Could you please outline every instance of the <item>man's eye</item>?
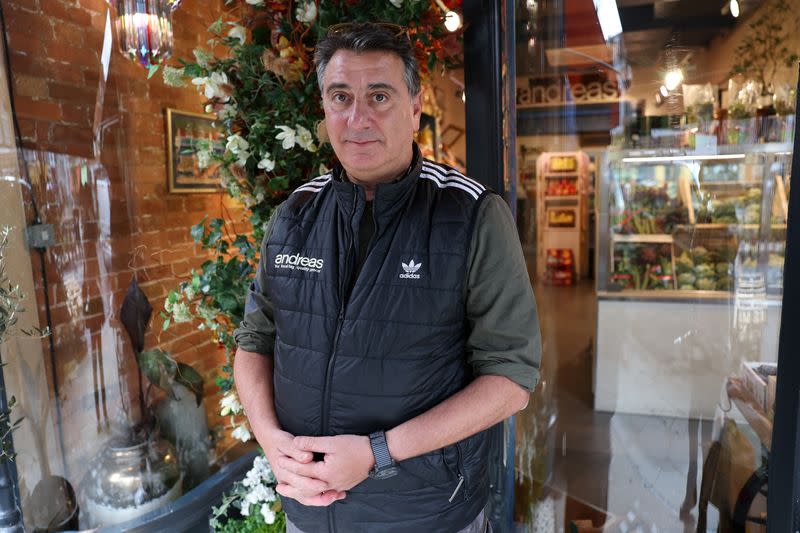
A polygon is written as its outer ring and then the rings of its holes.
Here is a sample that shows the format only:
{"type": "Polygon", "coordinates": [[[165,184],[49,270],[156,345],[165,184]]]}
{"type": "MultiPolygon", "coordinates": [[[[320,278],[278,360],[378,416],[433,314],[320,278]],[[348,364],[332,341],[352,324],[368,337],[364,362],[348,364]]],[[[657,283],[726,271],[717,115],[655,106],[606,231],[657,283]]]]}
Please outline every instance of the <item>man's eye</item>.
{"type": "Polygon", "coordinates": [[[345,94],[341,93],[337,93],[333,95],[333,101],[337,103],[342,103],[347,101],[347,97],[345,94]]]}
{"type": "Polygon", "coordinates": [[[389,99],[388,98],[385,94],[375,94],[374,97],[375,101],[381,103],[385,102],[389,99]]]}

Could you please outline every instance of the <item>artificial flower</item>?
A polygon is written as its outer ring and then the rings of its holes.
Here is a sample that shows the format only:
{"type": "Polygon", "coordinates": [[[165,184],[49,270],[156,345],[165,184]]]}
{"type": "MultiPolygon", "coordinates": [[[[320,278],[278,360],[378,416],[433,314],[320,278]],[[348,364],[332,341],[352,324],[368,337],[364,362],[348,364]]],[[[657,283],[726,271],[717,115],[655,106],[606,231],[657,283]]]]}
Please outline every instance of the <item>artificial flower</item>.
{"type": "Polygon", "coordinates": [[[397,8],[401,8],[402,6],[403,0],[389,0],[389,1],[393,6],[397,8]]]}
{"type": "Polygon", "coordinates": [[[275,138],[278,140],[282,141],[282,145],[283,149],[288,150],[294,147],[296,143],[296,134],[295,130],[290,127],[284,125],[280,125],[275,128],[282,130],[281,133],[277,134],[275,138]]]}
{"type": "Polygon", "coordinates": [[[257,165],[258,168],[267,171],[265,172],[270,172],[274,169],[275,165],[275,160],[271,159],[271,155],[269,152],[265,152],[261,159],[257,165]]]}
{"type": "Polygon", "coordinates": [[[193,50],[194,55],[197,63],[200,67],[208,69],[210,67],[210,63],[214,60],[214,56],[204,49],[198,47],[193,50]]]}
{"type": "Polygon", "coordinates": [[[248,442],[251,438],[251,434],[247,427],[243,425],[239,425],[241,426],[236,427],[232,433],[233,437],[243,442],[248,442]]]}
{"type": "Polygon", "coordinates": [[[264,0],[246,0],[246,3],[250,5],[257,6],[263,6],[264,4],[264,0]]]}
{"type": "Polygon", "coordinates": [[[317,10],[316,3],[312,0],[305,0],[305,2],[299,2],[296,9],[295,14],[298,21],[302,23],[309,24],[315,20],[317,16],[317,10]]]}
{"type": "Polygon", "coordinates": [[[207,150],[200,150],[196,152],[199,168],[203,169],[207,168],[210,164],[211,160],[211,152],[207,150]]]}
{"type": "Polygon", "coordinates": [[[310,152],[316,152],[317,148],[314,144],[312,135],[310,131],[301,125],[297,124],[296,127],[296,142],[304,149],[310,152]]]}
{"type": "Polygon", "coordinates": [[[164,66],[162,73],[162,77],[164,82],[167,86],[176,87],[184,87],[186,84],[183,77],[184,71],[182,68],[178,68],[169,66],[164,66]]]}
{"type": "Polygon", "coordinates": [[[227,416],[230,414],[237,414],[241,413],[243,408],[235,391],[230,391],[224,395],[220,401],[221,410],[220,412],[221,416],[227,416]]]}
{"type": "Polygon", "coordinates": [[[244,26],[234,23],[228,23],[231,27],[228,33],[228,37],[233,38],[238,40],[240,44],[244,44],[246,40],[247,32],[246,28],[244,26]]]}

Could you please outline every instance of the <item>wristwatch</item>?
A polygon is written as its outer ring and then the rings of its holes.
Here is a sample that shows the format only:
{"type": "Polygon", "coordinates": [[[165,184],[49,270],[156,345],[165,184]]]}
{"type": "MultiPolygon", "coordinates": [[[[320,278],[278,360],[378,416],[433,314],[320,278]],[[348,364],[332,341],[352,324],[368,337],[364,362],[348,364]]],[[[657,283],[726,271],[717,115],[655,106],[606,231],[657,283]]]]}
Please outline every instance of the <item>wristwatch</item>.
{"type": "Polygon", "coordinates": [[[370,443],[375,460],[375,467],[369,473],[369,477],[380,480],[389,478],[397,475],[398,469],[389,452],[384,431],[378,431],[369,435],[370,443]]]}

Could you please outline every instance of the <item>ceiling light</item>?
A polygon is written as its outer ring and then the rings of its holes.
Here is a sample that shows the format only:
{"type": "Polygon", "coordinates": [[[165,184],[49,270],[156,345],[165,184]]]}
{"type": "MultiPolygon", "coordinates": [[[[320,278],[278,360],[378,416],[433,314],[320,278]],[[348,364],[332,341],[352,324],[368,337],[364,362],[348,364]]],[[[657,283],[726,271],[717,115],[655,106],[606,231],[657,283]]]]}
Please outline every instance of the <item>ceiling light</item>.
{"type": "Polygon", "coordinates": [[[528,45],[529,49],[533,49],[534,48],[536,43],[535,39],[536,38],[532,36],[528,41],[528,45]]]}
{"type": "Polygon", "coordinates": [[[446,29],[450,32],[454,32],[461,27],[461,18],[457,12],[453,11],[448,11],[445,16],[444,23],[446,29]]]}
{"type": "Polygon", "coordinates": [[[740,12],[740,8],[738,0],[731,0],[730,3],[730,9],[731,15],[735,18],[739,17],[740,12]]]}
{"type": "Polygon", "coordinates": [[[667,88],[663,85],[662,85],[659,90],[661,96],[665,98],[669,95],[669,92],[667,88]]]}
{"type": "Polygon", "coordinates": [[[616,0],[593,0],[598,20],[605,40],[608,41],[622,33],[622,27],[617,7],[616,0]]]}
{"type": "Polygon", "coordinates": [[[665,81],[664,85],[668,91],[673,91],[680,85],[683,80],[683,74],[681,69],[675,69],[668,72],[665,77],[665,81]]]}
{"type": "Polygon", "coordinates": [[[661,106],[663,103],[663,98],[660,92],[657,92],[655,96],[655,100],[656,106],[661,106]]]}

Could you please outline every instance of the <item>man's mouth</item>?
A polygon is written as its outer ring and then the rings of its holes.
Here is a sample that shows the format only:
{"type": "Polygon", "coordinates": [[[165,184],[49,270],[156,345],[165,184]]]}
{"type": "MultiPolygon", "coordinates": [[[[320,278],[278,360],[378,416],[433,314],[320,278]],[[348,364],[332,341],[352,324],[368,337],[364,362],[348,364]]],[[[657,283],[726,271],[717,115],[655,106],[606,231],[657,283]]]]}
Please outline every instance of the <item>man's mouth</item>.
{"type": "Polygon", "coordinates": [[[377,140],[349,140],[346,142],[359,146],[366,146],[370,144],[378,142],[377,140]]]}

